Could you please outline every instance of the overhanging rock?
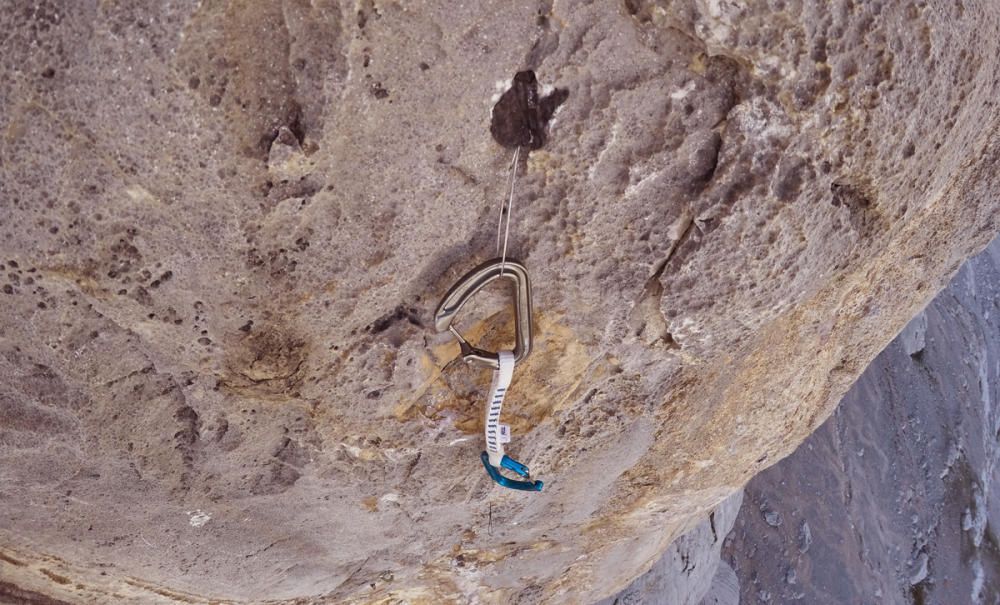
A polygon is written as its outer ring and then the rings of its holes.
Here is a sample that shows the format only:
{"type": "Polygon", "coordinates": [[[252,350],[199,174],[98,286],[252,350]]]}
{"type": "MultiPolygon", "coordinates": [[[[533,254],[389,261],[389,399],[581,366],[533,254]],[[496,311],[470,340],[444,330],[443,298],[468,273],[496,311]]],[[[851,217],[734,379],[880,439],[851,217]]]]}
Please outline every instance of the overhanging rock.
{"type": "MultiPolygon", "coordinates": [[[[335,3],[330,0],[247,3],[234,1],[159,4],[19,2],[1,14],[0,183],[4,313],[0,318],[0,584],[65,600],[276,600],[325,597],[332,601],[581,602],[610,595],[653,564],[669,542],[757,472],[791,451],[828,413],[871,359],[998,228],[1000,7],[994,2],[671,2],[335,3]],[[435,303],[457,276],[493,254],[495,221],[510,155],[489,137],[490,107],[511,73],[532,68],[542,84],[568,89],[543,149],[530,153],[514,210],[510,251],[527,265],[535,284],[535,350],[518,368],[507,402],[519,457],[547,481],[541,494],[504,493],[492,485],[478,461],[486,372],[451,364],[458,347],[428,326],[435,303]]],[[[465,332],[494,347],[508,337],[509,314],[487,300],[465,332]]]]}

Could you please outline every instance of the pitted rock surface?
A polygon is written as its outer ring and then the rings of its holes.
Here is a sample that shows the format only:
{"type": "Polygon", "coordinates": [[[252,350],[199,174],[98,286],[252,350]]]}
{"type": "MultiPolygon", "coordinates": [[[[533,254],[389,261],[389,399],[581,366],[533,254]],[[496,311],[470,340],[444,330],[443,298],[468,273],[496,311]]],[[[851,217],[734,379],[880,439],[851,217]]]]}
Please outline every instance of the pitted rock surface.
{"type": "MultiPolygon", "coordinates": [[[[741,603],[808,603],[828,605],[876,600],[886,604],[935,603],[996,603],[1000,597],[1000,501],[996,493],[1000,471],[1000,327],[1000,237],[965,264],[947,288],[871,363],[832,416],[792,454],[750,481],[733,531],[725,540],[722,568],[731,563],[739,582],[741,603]],[[785,519],[780,527],[769,527],[764,516],[775,513],[785,519]]],[[[675,576],[659,579],[667,586],[675,576]]]]}
{"type": "MultiPolygon", "coordinates": [[[[824,420],[863,368],[998,228],[1000,8],[994,2],[702,1],[408,3],[357,1],[111,3],[14,2],[0,10],[0,254],[4,310],[0,325],[0,588],[70,601],[325,600],[333,602],[583,602],[607,597],[649,568],[669,543],[757,472],[786,455],[824,420]],[[458,346],[431,328],[432,309],[453,280],[494,253],[495,223],[510,157],[489,135],[490,108],[520,68],[569,93],[518,182],[510,249],[532,272],[536,316],[534,352],[516,371],[505,414],[515,436],[509,449],[547,483],[541,494],[506,493],[490,483],[477,459],[488,372],[452,363],[458,346]]],[[[489,348],[510,342],[510,312],[496,291],[463,311],[463,332],[489,348]]]]}

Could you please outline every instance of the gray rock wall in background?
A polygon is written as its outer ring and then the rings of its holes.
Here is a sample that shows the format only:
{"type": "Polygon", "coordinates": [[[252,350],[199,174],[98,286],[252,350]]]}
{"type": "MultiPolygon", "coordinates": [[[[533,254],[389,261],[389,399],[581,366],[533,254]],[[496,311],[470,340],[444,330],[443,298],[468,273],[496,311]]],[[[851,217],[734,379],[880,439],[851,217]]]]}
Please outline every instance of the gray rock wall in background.
{"type": "Polygon", "coordinates": [[[672,544],[660,562],[621,593],[600,603],[611,605],[650,605],[656,603],[700,603],[714,605],[770,603],[879,603],[909,605],[916,603],[996,603],[1000,596],[1000,492],[996,491],[1000,474],[1000,318],[1000,238],[962,267],[949,286],[916,316],[864,372],[830,418],[791,455],[758,475],[714,513],[712,523],[726,535],[722,557],[707,520],[672,544]],[[742,503],[737,518],[731,515],[733,503],[742,503]]]}
{"type": "Polygon", "coordinates": [[[727,538],[723,558],[733,566],[741,582],[741,604],[801,602],[820,605],[850,603],[920,604],[943,603],[995,604],[1000,600],[1000,313],[1000,240],[996,240],[981,254],[967,262],[949,286],[874,360],[829,420],[792,455],[754,478],[746,487],[743,505],[733,533],[727,538]]]}
{"type": "Polygon", "coordinates": [[[939,603],[995,604],[1000,598],[1000,417],[1000,238],[965,264],[953,280],[870,365],[828,420],[789,457],[759,474],[713,515],[714,527],[727,533],[721,557],[708,520],[673,543],[661,561],[624,591],[600,605],[636,605],[699,603],[710,605],[883,603],[905,605],[939,603]],[[743,504],[734,519],[728,506],[743,504]]]}
{"type": "Polygon", "coordinates": [[[719,558],[723,540],[733,527],[742,501],[743,493],[741,489],[725,500],[709,514],[705,520],[673,542],[658,562],[621,593],[601,601],[596,605],[699,605],[712,588],[717,597],[704,600],[704,605],[738,605],[737,585],[732,581],[733,590],[726,594],[727,581],[734,579],[731,568],[719,558]]]}
{"type": "MultiPolygon", "coordinates": [[[[0,576],[5,585],[65,600],[275,600],[574,603],[611,596],[654,565],[669,544],[758,472],[790,452],[825,419],[870,361],[998,229],[1000,145],[1000,6],[994,1],[604,1],[180,0],[170,2],[17,0],[0,5],[0,576]],[[478,460],[487,372],[456,364],[454,339],[432,331],[432,309],[457,277],[494,253],[495,220],[510,157],[489,135],[490,107],[513,73],[526,67],[570,95],[555,116],[548,143],[522,165],[510,249],[532,272],[536,310],[534,353],[517,368],[506,408],[514,436],[510,451],[547,483],[542,494],[504,493],[488,480],[478,460]]],[[[508,342],[510,311],[498,295],[480,298],[462,317],[462,330],[488,348],[508,342]]]]}

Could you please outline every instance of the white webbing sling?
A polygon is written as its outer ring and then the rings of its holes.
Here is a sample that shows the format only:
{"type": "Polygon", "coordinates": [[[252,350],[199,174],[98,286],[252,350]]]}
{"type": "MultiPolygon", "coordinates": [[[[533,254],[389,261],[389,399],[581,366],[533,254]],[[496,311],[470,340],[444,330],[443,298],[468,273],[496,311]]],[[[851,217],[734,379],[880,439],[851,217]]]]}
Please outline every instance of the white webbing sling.
{"type": "Polygon", "coordinates": [[[495,467],[500,467],[505,454],[503,444],[510,441],[509,427],[500,423],[499,421],[505,394],[511,382],[515,363],[514,353],[510,351],[498,351],[499,361],[499,368],[494,370],[492,384],[489,393],[488,404],[486,412],[485,433],[489,463],[495,467]]]}

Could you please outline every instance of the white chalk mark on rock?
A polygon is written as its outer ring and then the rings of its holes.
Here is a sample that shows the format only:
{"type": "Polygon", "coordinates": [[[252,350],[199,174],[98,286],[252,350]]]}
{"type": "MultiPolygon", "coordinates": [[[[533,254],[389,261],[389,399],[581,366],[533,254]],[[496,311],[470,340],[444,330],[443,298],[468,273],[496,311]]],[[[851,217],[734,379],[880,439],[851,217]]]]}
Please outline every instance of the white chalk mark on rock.
{"type": "Polygon", "coordinates": [[[202,527],[211,519],[211,515],[199,509],[192,511],[185,511],[189,516],[189,522],[192,527],[202,527]]]}

